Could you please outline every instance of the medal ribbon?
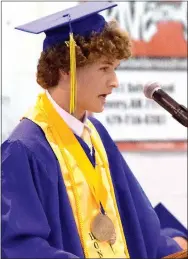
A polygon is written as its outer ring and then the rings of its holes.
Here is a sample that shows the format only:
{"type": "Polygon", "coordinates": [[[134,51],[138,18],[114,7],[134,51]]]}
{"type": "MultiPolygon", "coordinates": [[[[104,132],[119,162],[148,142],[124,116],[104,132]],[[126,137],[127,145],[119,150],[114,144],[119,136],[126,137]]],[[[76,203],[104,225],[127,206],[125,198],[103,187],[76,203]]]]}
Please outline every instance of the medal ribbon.
{"type": "Polygon", "coordinates": [[[105,210],[107,199],[107,191],[103,183],[101,174],[100,174],[99,170],[95,170],[84,151],[75,136],[71,130],[60,116],[56,111],[53,106],[50,102],[45,93],[39,95],[35,109],[39,111],[40,115],[45,122],[45,118],[46,119],[51,131],[55,138],[58,144],[63,156],[67,156],[66,155],[67,150],[71,155],[73,155],[79,168],[80,168],[89,186],[95,200],[100,209],[100,202],[105,210]]]}

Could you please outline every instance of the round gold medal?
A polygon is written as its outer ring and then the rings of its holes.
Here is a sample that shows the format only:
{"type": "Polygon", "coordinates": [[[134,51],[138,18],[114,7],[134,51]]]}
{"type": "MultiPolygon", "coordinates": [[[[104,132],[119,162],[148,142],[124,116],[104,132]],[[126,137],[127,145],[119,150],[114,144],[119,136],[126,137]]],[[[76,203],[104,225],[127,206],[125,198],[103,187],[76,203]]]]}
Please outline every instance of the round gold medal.
{"type": "Polygon", "coordinates": [[[100,241],[106,241],[110,242],[110,239],[112,243],[115,243],[115,241],[114,237],[116,237],[114,224],[113,223],[111,219],[108,216],[101,213],[99,213],[94,219],[91,224],[91,231],[95,238],[100,241]]]}
{"type": "Polygon", "coordinates": [[[116,232],[114,232],[114,233],[108,242],[109,242],[110,245],[113,245],[116,241],[116,232]]]}

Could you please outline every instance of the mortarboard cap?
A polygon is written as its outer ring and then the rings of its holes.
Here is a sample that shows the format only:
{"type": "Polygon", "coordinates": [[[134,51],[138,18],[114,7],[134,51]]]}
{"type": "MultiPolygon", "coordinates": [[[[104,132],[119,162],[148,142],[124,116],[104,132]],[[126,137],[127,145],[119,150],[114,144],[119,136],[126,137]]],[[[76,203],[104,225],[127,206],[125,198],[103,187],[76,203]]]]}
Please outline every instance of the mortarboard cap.
{"type": "Polygon", "coordinates": [[[101,16],[98,12],[117,6],[117,4],[108,1],[106,2],[88,2],[80,4],[76,6],[56,13],[36,20],[21,26],[16,27],[16,29],[31,33],[38,34],[43,32],[47,35],[43,43],[43,50],[45,50],[60,43],[66,42],[66,44],[69,39],[70,59],[70,114],[74,114],[76,107],[76,90],[77,86],[76,79],[76,59],[75,48],[76,44],[74,40],[74,35],[79,35],[85,37],[85,38],[90,36],[92,32],[100,33],[104,29],[106,22],[103,16],[101,16]]]}
{"type": "Polygon", "coordinates": [[[78,35],[86,37],[90,36],[92,32],[101,32],[104,28],[106,22],[102,15],[99,15],[98,12],[117,6],[117,4],[108,1],[106,2],[100,1],[102,2],[89,2],[83,3],[71,8],[52,14],[20,26],[14,28],[20,30],[27,32],[37,34],[44,32],[46,34],[46,38],[44,40],[43,46],[43,50],[44,50],[57,44],[69,40],[69,32],[73,33],[74,35],[78,35]]]}
{"type": "Polygon", "coordinates": [[[180,236],[187,238],[188,236],[188,231],[173,214],[169,211],[167,209],[162,203],[159,203],[154,209],[157,214],[160,221],[161,227],[165,234],[171,237],[180,236]]]}

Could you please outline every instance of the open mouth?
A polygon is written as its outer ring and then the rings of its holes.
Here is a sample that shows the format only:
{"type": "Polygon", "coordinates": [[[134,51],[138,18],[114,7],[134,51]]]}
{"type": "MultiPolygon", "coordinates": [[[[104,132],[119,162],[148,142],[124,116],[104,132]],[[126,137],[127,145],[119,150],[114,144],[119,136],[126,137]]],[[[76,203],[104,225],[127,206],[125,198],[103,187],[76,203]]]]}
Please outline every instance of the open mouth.
{"type": "Polygon", "coordinates": [[[98,96],[101,97],[106,98],[107,96],[107,94],[102,94],[98,96]]]}

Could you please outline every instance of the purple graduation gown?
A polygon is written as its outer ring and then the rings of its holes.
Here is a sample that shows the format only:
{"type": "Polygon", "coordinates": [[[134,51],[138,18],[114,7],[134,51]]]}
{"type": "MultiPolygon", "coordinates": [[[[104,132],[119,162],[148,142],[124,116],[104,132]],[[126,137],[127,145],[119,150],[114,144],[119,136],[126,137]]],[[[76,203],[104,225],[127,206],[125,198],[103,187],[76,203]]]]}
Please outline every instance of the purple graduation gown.
{"type": "MultiPolygon", "coordinates": [[[[28,119],[24,119],[19,123],[10,136],[2,145],[2,258],[83,258],[84,256],[76,225],[57,158],[46,139],[44,134],[40,127],[28,119]]],[[[173,239],[161,233],[159,220],[156,214],[144,192],[123,158],[117,147],[102,124],[94,118],[90,118],[97,130],[103,142],[109,161],[110,169],[117,203],[129,252],[131,258],[161,258],[166,255],[182,250],[173,239]]],[[[78,136],[76,137],[89,157],[88,147],[78,136]]],[[[95,164],[95,159],[89,156],[91,163],[95,164]]]]}

